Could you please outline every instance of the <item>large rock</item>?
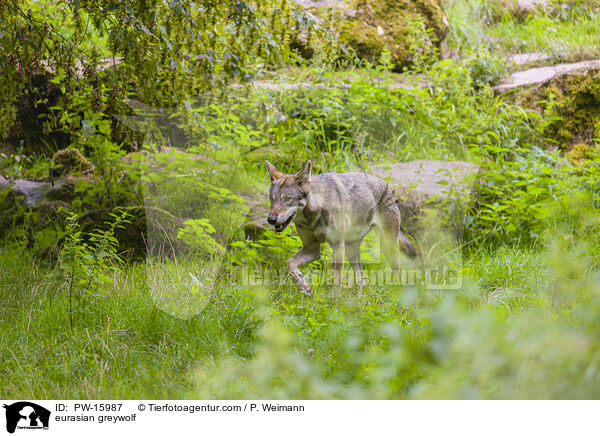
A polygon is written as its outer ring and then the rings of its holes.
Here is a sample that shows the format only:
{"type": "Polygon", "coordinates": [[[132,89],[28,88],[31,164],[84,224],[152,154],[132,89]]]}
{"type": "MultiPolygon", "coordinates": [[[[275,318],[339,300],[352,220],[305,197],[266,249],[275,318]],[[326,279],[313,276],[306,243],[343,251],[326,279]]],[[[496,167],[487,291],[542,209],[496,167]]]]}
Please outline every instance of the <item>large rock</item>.
{"type": "Polygon", "coordinates": [[[519,53],[511,55],[507,58],[507,61],[516,65],[514,66],[519,66],[531,64],[546,61],[551,58],[548,54],[539,52],[534,52],[532,53],[519,53]]]}
{"type": "MultiPolygon", "coordinates": [[[[57,220],[64,219],[65,214],[60,212],[61,208],[68,209],[70,204],[75,198],[75,190],[78,180],[83,176],[68,176],[50,181],[37,181],[18,179],[11,182],[0,175],[0,237],[27,223],[28,230],[33,231],[32,227],[41,228],[56,224],[57,220]],[[28,213],[38,216],[34,221],[24,219],[28,213]]],[[[171,248],[162,246],[148,235],[161,234],[172,244],[177,244],[177,230],[182,220],[161,209],[142,205],[116,206],[111,209],[101,208],[90,210],[80,215],[78,221],[84,234],[97,230],[106,230],[114,219],[112,215],[127,211],[127,219],[122,228],[116,229],[115,236],[119,242],[119,252],[128,256],[137,258],[144,257],[147,252],[165,251],[171,248]]],[[[64,239],[64,235],[51,247],[37,247],[41,255],[47,255],[61,246],[64,239]]]]}
{"type": "Polygon", "coordinates": [[[425,214],[433,212],[440,213],[445,216],[437,218],[446,220],[445,227],[458,237],[462,236],[464,217],[463,205],[471,195],[474,177],[479,171],[479,167],[471,162],[455,161],[421,160],[380,166],[374,168],[369,172],[386,180],[395,193],[398,205],[402,216],[404,229],[417,237],[426,231],[427,223],[423,221],[425,214]]]}
{"type": "MultiPolygon", "coordinates": [[[[42,225],[46,224],[52,220],[53,212],[57,209],[56,204],[61,202],[60,201],[52,203],[51,198],[56,194],[63,193],[67,184],[66,180],[58,180],[53,183],[49,182],[42,182],[18,179],[11,182],[0,175],[0,237],[5,236],[24,223],[28,212],[37,212],[38,218],[34,221],[39,221],[42,225]]],[[[29,221],[31,225],[31,218],[29,221]]]]}
{"type": "Polygon", "coordinates": [[[388,181],[391,187],[398,190],[399,195],[414,193],[424,198],[434,197],[447,198],[458,192],[459,193],[471,190],[472,181],[468,181],[467,177],[479,171],[479,166],[471,162],[459,161],[422,160],[377,166],[370,172],[388,181]]]}
{"type": "Polygon", "coordinates": [[[0,191],[5,193],[4,196],[12,198],[14,202],[24,209],[35,209],[40,207],[43,202],[50,201],[64,197],[66,189],[73,184],[71,178],[64,178],[46,182],[21,179],[15,179],[12,183],[0,175],[0,191]]]}
{"type": "Polygon", "coordinates": [[[416,43],[416,51],[424,51],[439,46],[446,36],[448,29],[448,20],[444,13],[441,0],[356,0],[347,2],[324,1],[320,2],[302,2],[312,15],[326,27],[332,22],[334,27],[330,29],[337,36],[340,43],[354,50],[358,57],[376,64],[386,48],[391,54],[391,60],[397,70],[412,62],[414,54],[411,50],[411,44],[416,43]]]}

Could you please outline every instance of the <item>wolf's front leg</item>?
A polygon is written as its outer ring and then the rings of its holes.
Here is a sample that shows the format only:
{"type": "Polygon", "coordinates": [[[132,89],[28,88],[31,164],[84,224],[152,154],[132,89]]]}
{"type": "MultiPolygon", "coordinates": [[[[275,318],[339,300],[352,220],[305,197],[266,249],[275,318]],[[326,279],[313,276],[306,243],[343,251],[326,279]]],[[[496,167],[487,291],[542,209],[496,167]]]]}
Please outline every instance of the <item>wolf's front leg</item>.
{"type": "Polygon", "coordinates": [[[294,255],[286,263],[289,273],[297,288],[302,292],[309,294],[312,292],[311,287],[304,277],[299,268],[302,266],[319,259],[320,257],[320,243],[315,243],[307,246],[304,246],[294,255]]]}

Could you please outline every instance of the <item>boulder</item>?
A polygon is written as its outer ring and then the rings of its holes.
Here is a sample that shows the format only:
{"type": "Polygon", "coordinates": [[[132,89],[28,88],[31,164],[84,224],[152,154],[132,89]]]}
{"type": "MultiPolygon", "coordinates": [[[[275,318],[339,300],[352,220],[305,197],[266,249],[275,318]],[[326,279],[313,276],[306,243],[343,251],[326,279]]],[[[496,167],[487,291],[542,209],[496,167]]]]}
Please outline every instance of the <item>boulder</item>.
{"type": "Polygon", "coordinates": [[[91,170],[93,167],[90,161],[84,157],[80,150],[76,148],[65,148],[57,151],[52,157],[53,168],[52,169],[52,175],[56,176],[68,174],[72,172],[77,172],[79,173],[91,170]]]}
{"type": "Polygon", "coordinates": [[[545,53],[535,52],[532,53],[519,53],[511,55],[507,58],[507,61],[514,64],[515,66],[519,66],[531,64],[538,63],[549,60],[551,56],[545,53]]]}
{"type": "Polygon", "coordinates": [[[403,229],[417,237],[425,231],[427,223],[423,222],[424,215],[434,210],[438,213],[442,213],[445,217],[437,217],[448,221],[445,227],[452,231],[457,237],[462,237],[464,215],[462,207],[471,195],[474,178],[479,173],[479,166],[470,162],[456,161],[422,160],[384,165],[373,168],[369,172],[386,180],[395,193],[396,199],[401,212],[403,223],[403,229]]]}
{"type": "Polygon", "coordinates": [[[388,181],[390,187],[394,189],[401,214],[403,231],[412,242],[419,254],[418,263],[420,271],[425,274],[428,287],[432,289],[457,289],[461,286],[460,275],[462,264],[462,239],[465,221],[465,212],[473,194],[472,186],[480,168],[471,162],[452,162],[428,160],[392,164],[373,168],[371,172],[388,181]]]}
{"type": "Polygon", "coordinates": [[[422,51],[431,51],[432,47],[438,48],[448,32],[448,23],[440,0],[359,0],[352,3],[344,18],[338,23],[338,41],[354,49],[359,58],[375,63],[379,61],[382,53],[387,49],[391,55],[391,61],[397,70],[411,63],[415,54],[413,50],[422,51]]]}
{"type": "MultiPolygon", "coordinates": [[[[78,221],[84,234],[97,230],[106,230],[114,219],[111,214],[118,214],[122,211],[126,211],[128,215],[124,228],[116,230],[115,235],[119,242],[119,251],[131,257],[140,258],[145,256],[147,252],[167,251],[171,248],[160,244],[165,241],[170,244],[177,244],[177,230],[182,221],[167,212],[155,207],[140,205],[114,207],[110,209],[94,209],[81,214],[78,221]],[[151,235],[160,235],[164,238],[160,241],[151,235]]],[[[20,179],[10,182],[0,175],[0,238],[16,227],[30,221],[25,221],[26,213],[32,213],[37,216],[34,226],[43,228],[61,216],[60,207],[69,208],[70,203],[75,197],[75,188],[80,176],[69,175],[52,181],[35,181],[20,179]]],[[[51,247],[39,247],[40,254],[44,256],[50,254],[56,247],[60,247],[64,239],[64,235],[51,247]]]]}
{"type": "Polygon", "coordinates": [[[70,177],[58,179],[51,181],[36,181],[21,179],[16,179],[11,183],[0,175],[0,191],[5,190],[10,193],[15,202],[25,209],[35,209],[40,207],[43,202],[66,199],[69,195],[69,190],[71,194],[74,192],[75,184],[74,179],[70,177]]]}
{"type": "Polygon", "coordinates": [[[409,193],[414,193],[423,198],[435,197],[444,198],[450,197],[453,193],[469,191],[473,181],[468,181],[467,177],[478,172],[480,167],[472,162],[458,161],[424,160],[383,165],[373,168],[370,172],[388,181],[391,187],[398,190],[398,195],[409,193]]]}
{"type": "MultiPolygon", "coordinates": [[[[35,224],[36,226],[43,227],[53,222],[57,216],[57,212],[60,207],[66,207],[75,196],[75,180],[71,176],[51,181],[36,181],[21,179],[10,181],[0,175],[0,237],[6,235],[25,222],[30,226],[35,224]],[[33,218],[24,219],[28,213],[32,213],[33,218]]],[[[29,226],[28,230],[33,230],[29,226]]]]}

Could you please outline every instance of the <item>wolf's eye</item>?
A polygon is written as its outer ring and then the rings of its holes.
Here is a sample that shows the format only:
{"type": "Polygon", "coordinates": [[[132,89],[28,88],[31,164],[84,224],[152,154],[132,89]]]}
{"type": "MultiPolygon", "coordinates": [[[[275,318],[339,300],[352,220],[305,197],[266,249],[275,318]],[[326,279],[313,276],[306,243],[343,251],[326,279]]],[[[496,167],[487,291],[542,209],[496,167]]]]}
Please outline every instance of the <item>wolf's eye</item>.
{"type": "Polygon", "coordinates": [[[293,199],[289,196],[285,195],[283,197],[282,195],[282,200],[285,202],[291,201],[293,199]]]}

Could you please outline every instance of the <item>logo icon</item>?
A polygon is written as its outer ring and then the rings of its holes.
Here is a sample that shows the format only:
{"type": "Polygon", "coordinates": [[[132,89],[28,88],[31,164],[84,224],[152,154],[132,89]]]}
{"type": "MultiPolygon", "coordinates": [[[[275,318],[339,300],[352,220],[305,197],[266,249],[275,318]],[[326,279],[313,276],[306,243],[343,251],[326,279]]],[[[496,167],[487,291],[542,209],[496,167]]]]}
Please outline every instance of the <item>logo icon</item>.
{"type": "Polygon", "coordinates": [[[8,433],[14,433],[16,428],[23,429],[48,429],[50,416],[50,411],[34,403],[24,401],[20,402],[17,402],[10,405],[2,405],[6,410],[6,426],[8,433]]]}

